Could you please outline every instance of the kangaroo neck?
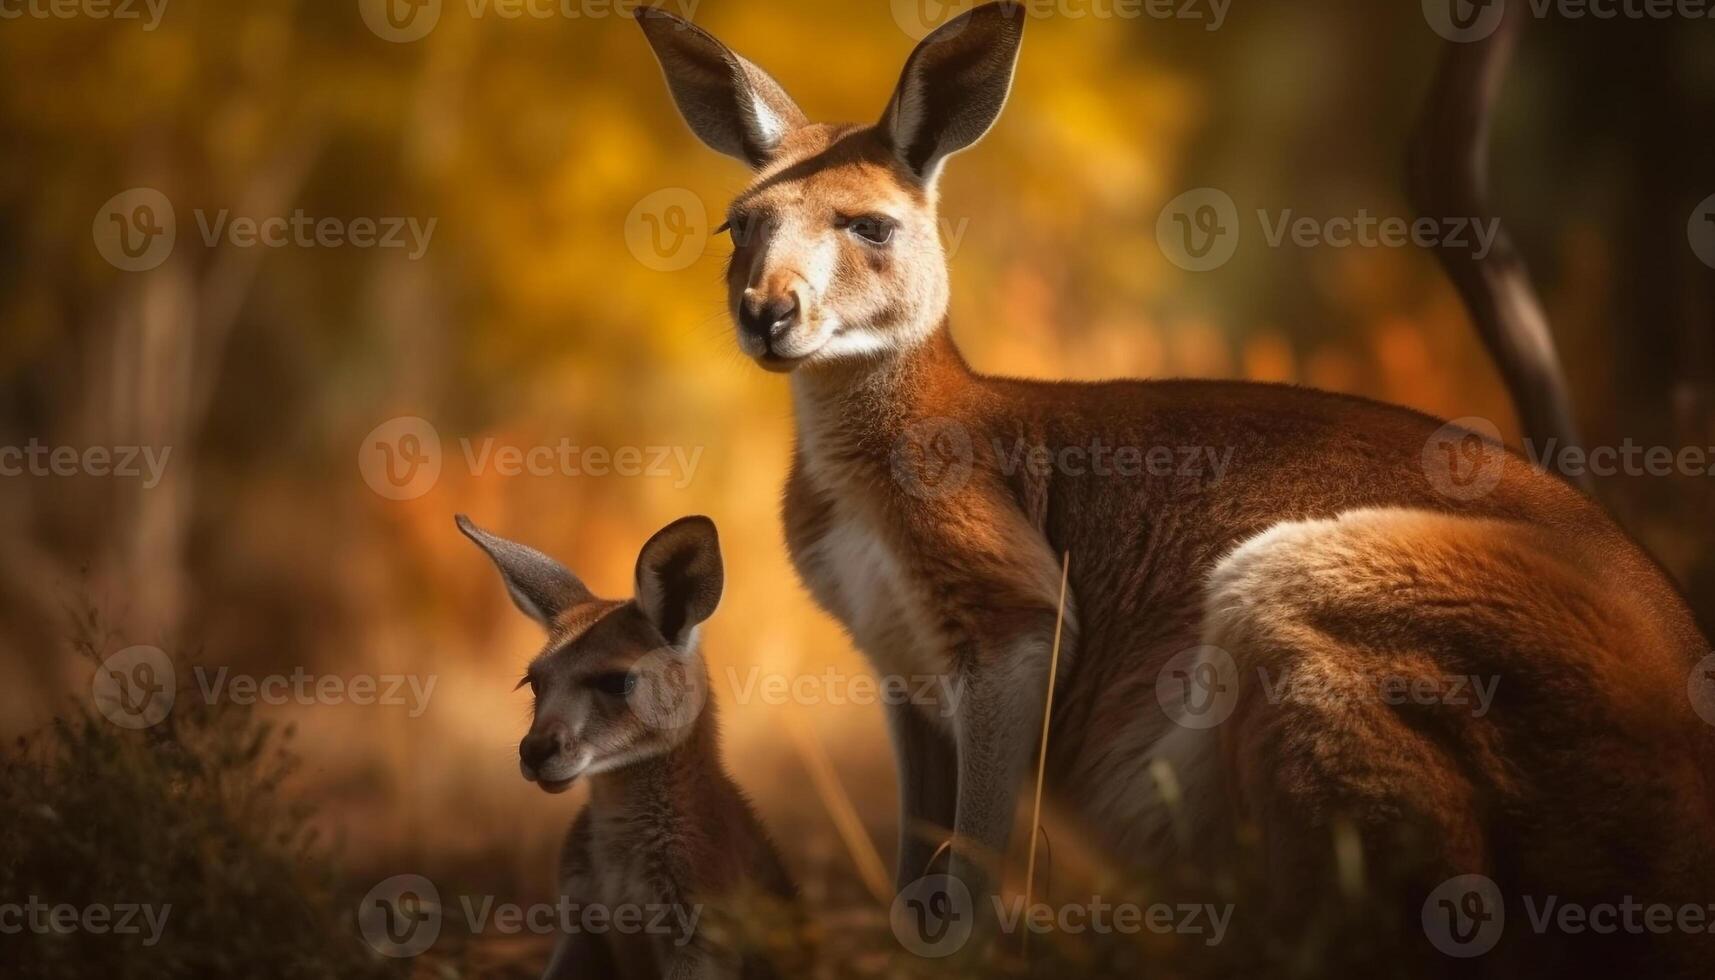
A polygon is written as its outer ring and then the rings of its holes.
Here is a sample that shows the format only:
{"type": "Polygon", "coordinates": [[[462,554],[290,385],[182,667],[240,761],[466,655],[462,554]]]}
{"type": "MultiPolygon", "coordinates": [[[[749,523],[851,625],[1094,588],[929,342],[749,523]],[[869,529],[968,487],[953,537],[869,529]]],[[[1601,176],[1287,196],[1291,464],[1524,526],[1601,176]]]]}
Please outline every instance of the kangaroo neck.
{"type": "Polygon", "coordinates": [[[946,320],[913,348],[882,357],[806,367],[791,375],[795,421],[799,451],[814,458],[826,452],[850,452],[876,448],[888,452],[901,431],[921,419],[958,414],[976,391],[977,379],[955,345],[946,320]]]}
{"type": "Polygon", "coordinates": [[[702,705],[702,710],[680,742],[664,752],[590,777],[590,803],[593,808],[613,814],[632,812],[695,809],[695,796],[707,788],[706,773],[723,770],[714,705],[711,701],[702,705]]]}

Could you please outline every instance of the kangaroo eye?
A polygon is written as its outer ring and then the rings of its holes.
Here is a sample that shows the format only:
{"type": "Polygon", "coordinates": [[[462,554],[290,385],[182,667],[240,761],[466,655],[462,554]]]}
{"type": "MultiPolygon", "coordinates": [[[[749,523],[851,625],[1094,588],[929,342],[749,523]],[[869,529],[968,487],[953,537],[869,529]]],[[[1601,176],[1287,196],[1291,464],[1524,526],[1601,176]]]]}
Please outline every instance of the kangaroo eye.
{"type": "Polygon", "coordinates": [[[880,246],[888,244],[893,236],[896,225],[891,219],[881,216],[864,216],[850,221],[847,227],[852,233],[869,244],[880,246]]]}
{"type": "Polygon", "coordinates": [[[772,221],[763,215],[752,213],[737,213],[729,216],[729,220],[716,231],[728,233],[735,247],[743,247],[750,244],[760,236],[766,236],[772,228],[772,221]]]}
{"type": "Polygon", "coordinates": [[[629,696],[634,690],[636,683],[635,675],[627,672],[609,672],[592,676],[587,682],[587,686],[601,694],[617,697],[629,696]]]}

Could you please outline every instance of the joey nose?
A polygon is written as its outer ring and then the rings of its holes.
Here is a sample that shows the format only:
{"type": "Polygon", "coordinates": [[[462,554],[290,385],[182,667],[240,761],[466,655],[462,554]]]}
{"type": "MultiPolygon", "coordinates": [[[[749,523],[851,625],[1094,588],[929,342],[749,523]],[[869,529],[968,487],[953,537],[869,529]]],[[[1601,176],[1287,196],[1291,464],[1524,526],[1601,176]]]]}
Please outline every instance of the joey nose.
{"type": "Polygon", "coordinates": [[[525,766],[533,771],[537,771],[554,758],[564,747],[568,731],[563,724],[554,723],[532,731],[520,742],[520,757],[525,766]]]}
{"type": "Polygon", "coordinates": [[[798,323],[800,315],[800,305],[795,292],[788,291],[772,296],[755,293],[746,296],[740,311],[740,325],[746,333],[762,341],[766,344],[778,339],[798,323]]]}

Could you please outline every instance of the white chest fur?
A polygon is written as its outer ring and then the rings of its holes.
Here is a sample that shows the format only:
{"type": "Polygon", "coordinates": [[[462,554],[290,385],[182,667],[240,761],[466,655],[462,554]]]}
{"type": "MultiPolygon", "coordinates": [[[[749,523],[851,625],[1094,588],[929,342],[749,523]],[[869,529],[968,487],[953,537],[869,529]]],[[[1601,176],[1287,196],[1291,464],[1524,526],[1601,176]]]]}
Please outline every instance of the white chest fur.
{"type": "Polygon", "coordinates": [[[907,567],[865,520],[836,504],[826,531],[796,555],[802,576],[818,601],[843,624],[855,643],[883,677],[917,681],[939,675],[947,661],[936,648],[935,634],[918,598],[922,593],[910,580],[907,567]]]}
{"type": "Polygon", "coordinates": [[[804,583],[820,605],[839,621],[885,683],[939,679],[951,661],[942,649],[933,611],[924,605],[931,592],[912,578],[911,567],[879,529],[878,502],[869,496],[875,479],[886,476],[865,468],[851,434],[843,430],[850,416],[848,409],[813,398],[806,387],[795,383],[793,391],[798,425],[799,470],[787,504],[817,516],[814,535],[793,542],[793,560],[804,583]]]}

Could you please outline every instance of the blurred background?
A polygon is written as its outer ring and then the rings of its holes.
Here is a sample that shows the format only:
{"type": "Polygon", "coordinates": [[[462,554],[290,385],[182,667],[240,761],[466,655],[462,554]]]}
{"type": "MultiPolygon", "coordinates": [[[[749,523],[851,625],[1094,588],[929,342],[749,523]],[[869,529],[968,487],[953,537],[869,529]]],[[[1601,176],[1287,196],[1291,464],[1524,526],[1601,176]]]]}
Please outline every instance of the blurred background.
{"type": "MultiPolygon", "coordinates": [[[[788,566],[776,512],[792,439],[786,383],[739,356],[724,313],[725,237],[710,234],[746,172],[700,146],[678,118],[626,2],[450,0],[441,3],[136,1],[129,19],[8,6],[0,42],[0,446],[150,448],[164,463],[152,477],[23,471],[0,480],[0,735],[26,735],[91,704],[92,661],[138,643],[241,674],[408,675],[436,683],[423,707],[288,703],[255,710],[294,729],[288,798],[306,803],[355,889],[404,870],[525,902],[549,896],[553,853],[582,792],[549,798],[519,778],[515,753],[530,707],[514,685],[541,638],[510,606],[486,560],[453,530],[454,512],[560,556],[600,594],[628,595],[637,547],[659,526],[689,512],[713,516],[725,540],[729,589],[706,634],[730,765],[811,887],[849,887],[866,857],[837,820],[848,802],[875,849],[891,861],[894,788],[879,708],[830,694],[814,704],[736,703],[746,677],[865,669],[835,625],[813,607],[788,566]],[[84,657],[70,643],[93,609],[107,628],[84,657]],[[302,216],[269,242],[243,220],[302,216]],[[504,460],[545,447],[523,471],[504,460]]],[[[1402,192],[1404,150],[1442,42],[1416,3],[1054,0],[1034,6],[1012,102],[987,140],[949,165],[942,187],[956,338],[978,369],[1046,378],[1221,377],[1290,381],[1402,403],[1445,417],[1479,416],[1518,436],[1508,397],[1433,256],[1419,248],[1270,246],[1253,215],[1412,217],[1402,192]],[[1183,270],[1158,245],[1157,221],[1168,201],[1193,188],[1218,188],[1235,202],[1246,228],[1231,261],[1209,272],[1183,270]]],[[[1715,447],[1715,245],[1698,254],[1698,220],[1715,189],[1715,20],[1568,18],[1551,15],[1531,21],[1496,112],[1491,195],[1544,295],[1588,443],[1715,447]]],[[[931,0],[668,0],[777,76],[814,119],[877,119],[914,41],[957,9],[931,0]]],[[[1687,475],[1601,480],[1602,499],[1690,591],[1706,625],[1715,611],[1715,480],[1687,475]]]]}

